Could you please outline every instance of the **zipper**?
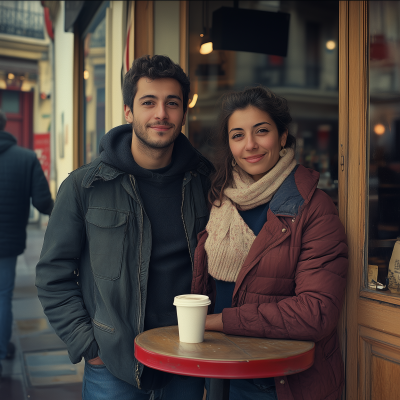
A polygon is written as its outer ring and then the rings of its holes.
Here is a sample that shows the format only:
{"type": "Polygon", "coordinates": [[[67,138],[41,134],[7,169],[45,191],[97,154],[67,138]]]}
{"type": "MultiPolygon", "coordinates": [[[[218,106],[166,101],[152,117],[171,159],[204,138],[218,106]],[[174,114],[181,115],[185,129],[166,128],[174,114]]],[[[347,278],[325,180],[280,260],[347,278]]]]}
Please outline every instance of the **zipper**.
{"type": "Polygon", "coordinates": [[[192,273],[194,268],[194,263],[193,261],[191,252],[189,239],[185,222],[183,214],[184,198],[185,188],[183,185],[182,192],[182,199],[181,212],[181,216],[183,223],[185,233],[188,245],[189,253],[191,261],[192,269],[192,273]]]}
{"type": "MultiPolygon", "coordinates": [[[[141,226],[141,231],[139,247],[139,263],[138,270],[139,302],[139,306],[138,329],[138,333],[142,333],[140,331],[141,309],[141,303],[142,297],[140,283],[140,273],[142,258],[142,253],[143,231],[143,208],[141,204],[141,218],[140,222],[141,226]]],[[[139,374],[139,363],[136,359],[136,364],[135,377],[138,388],[139,389],[141,389],[139,374]]],[[[131,175],[129,175],[132,187],[134,192],[138,199],[139,199],[138,195],[135,188],[135,183],[133,180],[131,175]]]]}
{"type": "Polygon", "coordinates": [[[139,373],[139,363],[137,360],[136,367],[135,376],[139,391],[140,390],[141,390],[140,382],[139,373]]]}
{"type": "Polygon", "coordinates": [[[115,329],[116,328],[113,328],[107,325],[101,323],[93,319],[92,318],[93,323],[99,327],[99,328],[108,332],[110,332],[114,333],[115,329]]]}

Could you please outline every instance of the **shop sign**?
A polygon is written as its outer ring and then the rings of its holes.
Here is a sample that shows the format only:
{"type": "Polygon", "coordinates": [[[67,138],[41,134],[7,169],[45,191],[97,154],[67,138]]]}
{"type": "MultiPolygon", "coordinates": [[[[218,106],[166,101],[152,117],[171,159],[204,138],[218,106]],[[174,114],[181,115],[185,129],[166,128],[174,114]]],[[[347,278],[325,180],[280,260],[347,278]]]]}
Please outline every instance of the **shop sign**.
{"type": "Polygon", "coordinates": [[[49,183],[50,175],[50,133],[35,133],[34,136],[34,150],[39,160],[47,180],[49,183]]]}

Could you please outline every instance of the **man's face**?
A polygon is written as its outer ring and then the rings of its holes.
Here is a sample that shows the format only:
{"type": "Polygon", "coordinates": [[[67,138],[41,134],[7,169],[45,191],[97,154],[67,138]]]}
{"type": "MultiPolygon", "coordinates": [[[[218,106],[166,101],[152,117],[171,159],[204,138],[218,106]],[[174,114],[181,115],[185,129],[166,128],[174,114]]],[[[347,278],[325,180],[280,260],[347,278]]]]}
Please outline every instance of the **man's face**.
{"type": "Polygon", "coordinates": [[[133,105],[133,114],[127,105],[124,106],[124,112],[126,121],[132,124],[133,132],[136,136],[138,140],[148,147],[155,149],[160,149],[168,147],[173,143],[179,134],[185,122],[186,113],[183,113],[183,97],[181,87],[177,80],[171,78],[151,79],[144,77],[138,81],[136,94],[133,105]]]}

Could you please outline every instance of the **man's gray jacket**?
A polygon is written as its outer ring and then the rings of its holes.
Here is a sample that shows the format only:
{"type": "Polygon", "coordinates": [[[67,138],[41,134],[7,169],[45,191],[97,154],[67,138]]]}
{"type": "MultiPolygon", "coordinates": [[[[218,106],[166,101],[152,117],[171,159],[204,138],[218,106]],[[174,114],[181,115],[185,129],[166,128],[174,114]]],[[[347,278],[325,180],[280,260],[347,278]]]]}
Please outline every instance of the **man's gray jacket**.
{"type": "MultiPolygon", "coordinates": [[[[74,172],[62,183],[47,229],[40,260],[37,266],[36,284],[40,300],[52,326],[67,346],[71,361],[76,364],[83,357],[90,359],[99,355],[111,373],[130,384],[140,387],[140,378],[143,367],[134,357],[134,338],[143,331],[149,263],[151,252],[151,229],[149,220],[144,210],[134,177],[103,162],[99,158],[74,172]]],[[[205,229],[208,219],[207,194],[209,186],[209,175],[213,166],[201,156],[201,160],[196,169],[185,173],[182,185],[182,216],[192,262],[199,232],[205,229]]]]}

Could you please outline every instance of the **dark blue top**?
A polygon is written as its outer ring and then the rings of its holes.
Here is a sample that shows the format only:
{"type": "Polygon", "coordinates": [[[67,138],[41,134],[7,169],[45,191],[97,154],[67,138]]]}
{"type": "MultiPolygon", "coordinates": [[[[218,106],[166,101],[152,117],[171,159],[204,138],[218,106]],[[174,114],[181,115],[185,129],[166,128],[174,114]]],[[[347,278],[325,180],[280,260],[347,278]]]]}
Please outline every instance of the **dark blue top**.
{"type": "MultiPolygon", "coordinates": [[[[252,209],[244,211],[239,211],[240,216],[253,232],[257,236],[260,231],[267,220],[267,214],[269,207],[269,202],[252,209]]],[[[233,293],[235,285],[235,282],[227,282],[215,279],[216,289],[216,303],[214,309],[214,314],[221,313],[224,308],[230,308],[231,306],[233,293]]]]}
{"type": "MultiPolygon", "coordinates": [[[[267,214],[269,207],[269,202],[252,209],[244,211],[239,211],[240,216],[253,232],[257,236],[267,220],[267,214]]],[[[216,302],[214,310],[214,314],[221,313],[224,308],[231,308],[233,293],[235,285],[235,282],[227,282],[219,280],[215,280],[216,288],[216,302]]],[[[254,383],[270,387],[275,385],[273,378],[265,378],[253,380],[254,383]]]]}

